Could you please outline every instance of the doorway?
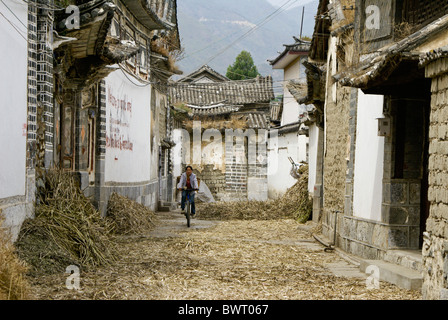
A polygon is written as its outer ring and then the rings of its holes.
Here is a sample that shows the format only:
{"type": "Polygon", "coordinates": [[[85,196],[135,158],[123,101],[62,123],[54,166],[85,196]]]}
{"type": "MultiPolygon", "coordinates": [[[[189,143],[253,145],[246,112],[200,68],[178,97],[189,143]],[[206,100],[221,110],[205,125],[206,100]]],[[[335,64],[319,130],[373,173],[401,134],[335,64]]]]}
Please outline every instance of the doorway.
{"type": "Polygon", "coordinates": [[[391,205],[394,209],[390,212],[389,223],[397,232],[397,238],[394,242],[396,246],[411,249],[421,249],[423,241],[423,233],[426,228],[426,221],[429,217],[428,184],[429,136],[430,93],[429,87],[427,92],[410,97],[396,96],[391,96],[391,112],[394,119],[394,126],[392,142],[392,170],[390,194],[391,205]],[[407,229],[407,237],[403,232],[407,229]]]}

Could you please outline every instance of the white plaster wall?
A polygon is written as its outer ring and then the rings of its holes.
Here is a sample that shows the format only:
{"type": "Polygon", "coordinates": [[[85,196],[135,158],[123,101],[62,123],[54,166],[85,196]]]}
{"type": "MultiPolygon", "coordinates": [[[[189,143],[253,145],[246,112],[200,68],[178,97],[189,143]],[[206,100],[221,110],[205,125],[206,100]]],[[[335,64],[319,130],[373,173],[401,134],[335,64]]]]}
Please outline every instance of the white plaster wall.
{"type": "Polygon", "coordinates": [[[130,80],[131,76],[126,77],[122,70],[117,70],[109,75],[106,79],[106,140],[105,178],[105,182],[133,183],[150,181],[151,175],[151,166],[157,166],[157,162],[151,164],[150,136],[151,138],[151,113],[150,109],[151,93],[151,86],[140,87],[130,80]],[[132,150],[129,149],[129,145],[121,148],[112,142],[112,138],[116,141],[129,141],[132,145],[132,150]],[[123,100],[126,105],[131,104],[131,109],[127,108],[124,109],[113,103],[114,99],[123,100]]]}
{"type": "Polygon", "coordinates": [[[175,177],[179,176],[183,173],[182,162],[182,130],[180,129],[174,129],[173,132],[173,140],[176,144],[172,149],[173,176],[175,177]]]}
{"type": "Polygon", "coordinates": [[[290,171],[292,166],[287,157],[292,157],[295,162],[299,162],[299,150],[298,145],[299,139],[297,133],[289,133],[283,136],[279,136],[276,144],[275,141],[271,140],[268,146],[268,196],[271,200],[282,195],[292,186],[297,182],[290,174],[290,171]]]}
{"type": "Polygon", "coordinates": [[[247,186],[248,200],[264,201],[268,199],[268,188],[266,178],[262,178],[248,177],[247,182],[247,186]]]}
{"type": "Polygon", "coordinates": [[[327,63],[328,69],[327,67],[326,79],[325,98],[326,96],[325,102],[324,113],[323,117],[324,123],[324,135],[323,140],[324,144],[323,148],[325,149],[323,151],[326,155],[327,147],[327,109],[326,104],[332,102],[337,102],[337,94],[336,96],[337,90],[337,82],[332,80],[332,76],[336,73],[337,67],[337,55],[336,57],[337,49],[337,37],[330,37],[328,46],[327,63]]]}
{"type": "Polygon", "coordinates": [[[354,177],[354,190],[353,209],[354,216],[372,220],[381,221],[382,189],[384,154],[384,137],[377,136],[378,126],[377,118],[381,118],[383,109],[384,97],[380,95],[366,95],[359,89],[357,117],[356,143],[354,177]]]}
{"type": "Polygon", "coordinates": [[[313,194],[316,180],[317,160],[318,145],[319,133],[319,128],[314,124],[309,126],[309,134],[308,167],[309,172],[308,175],[308,191],[313,194]]]}
{"type": "Polygon", "coordinates": [[[308,162],[307,146],[309,139],[306,135],[299,135],[298,138],[298,154],[296,162],[308,162]]]}
{"type": "Polygon", "coordinates": [[[2,48],[0,52],[0,68],[2,76],[0,78],[0,94],[1,98],[0,109],[1,114],[0,137],[1,154],[0,159],[0,198],[25,195],[26,185],[26,161],[27,107],[27,34],[27,4],[23,2],[7,0],[3,0],[4,3],[0,2],[0,12],[6,17],[0,16],[0,41],[2,48]],[[15,16],[8,10],[5,4],[14,12],[15,16]],[[7,21],[5,17],[12,23],[14,27],[7,21]]]}
{"type": "Polygon", "coordinates": [[[305,68],[301,63],[302,59],[301,57],[297,57],[288,67],[284,69],[284,80],[283,84],[284,88],[283,99],[283,109],[281,123],[282,126],[288,124],[297,122],[299,119],[299,115],[305,111],[305,106],[299,104],[295,98],[291,94],[286,86],[289,80],[298,80],[303,73],[301,70],[305,68]]]}

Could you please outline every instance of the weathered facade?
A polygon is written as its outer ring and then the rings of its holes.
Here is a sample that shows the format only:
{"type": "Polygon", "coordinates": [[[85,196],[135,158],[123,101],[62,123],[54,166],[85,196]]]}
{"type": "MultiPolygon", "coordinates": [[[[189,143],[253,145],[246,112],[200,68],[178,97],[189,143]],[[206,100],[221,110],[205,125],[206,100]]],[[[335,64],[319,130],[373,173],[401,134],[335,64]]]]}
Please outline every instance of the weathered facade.
{"type": "Polygon", "coordinates": [[[270,101],[273,97],[272,81],[270,77],[258,77],[254,79],[238,81],[229,81],[208,66],[204,66],[197,71],[176,82],[170,84],[170,103],[173,111],[181,120],[178,127],[178,135],[180,139],[183,135],[182,146],[175,154],[178,165],[177,175],[181,174],[186,165],[192,165],[199,178],[206,183],[215,199],[222,200],[267,199],[267,164],[266,149],[269,124],[269,110],[270,101]]]}
{"type": "Polygon", "coordinates": [[[171,148],[170,140],[166,84],[170,75],[179,73],[170,58],[170,53],[180,48],[177,26],[176,0],[132,1],[116,1],[96,0],[91,2],[75,1],[71,3],[72,15],[58,2],[49,1],[31,2],[22,5],[22,10],[27,10],[28,33],[24,35],[29,47],[22,48],[17,57],[24,54],[28,56],[27,70],[19,72],[26,81],[28,90],[25,105],[15,102],[18,110],[25,110],[27,119],[18,132],[26,135],[26,156],[15,164],[26,161],[25,192],[19,192],[27,211],[19,214],[12,209],[3,213],[16,236],[25,216],[30,216],[29,208],[35,199],[35,190],[44,171],[54,167],[73,172],[87,196],[91,196],[98,209],[105,215],[110,194],[115,191],[156,210],[161,199],[171,197],[165,189],[172,189],[168,182],[169,165],[165,164],[164,181],[161,174],[162,147],[171,148]]]}
{"type": "Polygon", "coordinates": [[[61,119],[68,121],[61,123],[62,133],[68,132],[76,141],[70,145],[70,138],[62,134],[61,145],[65,144],[62,167],[77,172],[80,178],[82,188],[94,195],[95,201],[104,215],[108,197],[113,192],[117,192],[157,210],[161,193],[160,184],[161,180],[159,162],[161,158],[161,141],[166,138],[166,89],[160,89],[167,81],[166,73],[172,72],[165,62],[168,58],[168,53],[179,45],[177,32],[176,9],[176,1],[150,1],[141,3],[137,1],[118,2],[112,3],[86,3],[90,6],[85,14],[81,5],[81,17],[91,15],[93,22],[86,18],[85,26],[81,26],[80,30],[66,30],[63,26],[59,33],[64,36],[79,39],[60,46],[54,53],[59,57],[58,66],[64,73],[60,72],[57,79],[62,89],[63,112],[72,112],[72,116],[62,115],[61,119]],[[162,49],[164,37],[169,37],[173,44],[162,49]],[[107,10],[101,22],[94,10],[107,10]],[[165,30],[164,36],[159,35],[160,30],[165,30]],[[73,98],[69,100],[66,92],[73,98]]]}
{"type": "MultiPolygon", "coordinates": [[[[401,0],[391,1],[358,1],[321,1],[310,56],[313,63],[326,63],[327,71],[324,111],[325,140],[323,150],[323,196],[321,216],[323,235],[335,240],[335,244],[342,249],[365,259],[385,261],[403,266],[423,274],[423,297],[430,299],[446,298],[446,236],[445,231],[446,207],[444,175],[446,129],[444,120],[445,62],[446,31],[448,14],[446,1],[401,0]]],[[[418,282],[412,288],[419,288],[418,282]]]]}

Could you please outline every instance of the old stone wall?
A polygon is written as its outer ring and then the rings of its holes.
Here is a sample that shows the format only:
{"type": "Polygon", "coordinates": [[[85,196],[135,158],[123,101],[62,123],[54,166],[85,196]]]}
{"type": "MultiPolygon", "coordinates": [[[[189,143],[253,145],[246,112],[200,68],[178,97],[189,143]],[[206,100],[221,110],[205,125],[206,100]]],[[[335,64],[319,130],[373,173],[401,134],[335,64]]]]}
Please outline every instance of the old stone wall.
{"type": "Polygon", "coordinates": [[[444,58],[431,63],[426,68],[426,76],[432,79],[432,86],[431,90],[432,94],[429,137],[430,141],[429,151],[430,155],[428,167],[429,171],[429,180],[428,199],[431,204],[429,217],[426,223],[426,232],[424,236],[422,255],[424,267],[423,268],[424,282],[422,290],[424,299],[448,299],[448,284],[447,280],[448,274],[448,129],[448,59],[444,58]]]}

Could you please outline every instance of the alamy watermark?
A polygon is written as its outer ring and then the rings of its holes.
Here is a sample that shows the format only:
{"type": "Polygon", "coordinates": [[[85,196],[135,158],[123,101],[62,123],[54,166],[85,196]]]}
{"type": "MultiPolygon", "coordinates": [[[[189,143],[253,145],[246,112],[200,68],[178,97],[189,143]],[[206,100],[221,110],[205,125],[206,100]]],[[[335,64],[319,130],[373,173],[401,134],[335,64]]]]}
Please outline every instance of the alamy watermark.
{"type": "Polygon", "coordinates": [[[220,130],[213,128],[203,130],[201,121],[194,121],[191,132],[185,129],[175,129],[173,135],[173,139],[176,145],[175,149],[174,164],[179,165],[185,163],[198,166],[210,164],[216,165],[220,165],[224,163],[229,165],[236,164],[263,165],[267,166],[267,175],[275,174],[278,169],[278,152],[270,152],[268,156],[269,150],[278,150],[278,129],[273,129],[269,130],[265,129],[226,129],[220,130]]]}
{"type": "Polygon", "coordinates": [[[377,289],[381,288],[380,287],[380,271],[378,266],[374,265],[369,265],[366,269],[365,273],[369,275],[366,280],[366,286],[368,290],[377,289]]]}
{"type": "Polygon", "coordinates": [[[370,5],[366,7],[366,12],[365,10],[366,16],[366,22],[365,22],[367,30],[378,30],[380,29],[381,17],[381,11],[378,5],[370,5]]]}
{"type": "Polygon", "coordinates": [[[74,265],[71,265],[66,268],[66,273],[70,274],[69,275],[66,280],[66,288],[70,290],[75,290],[80,291],[80,270],[78,266],[74,265]]]}
{"type": "Polygon", "coordinates": [[[80,12],[79,7],[78,7],[74,5],[70,5],[66,8],[65,13],[70,15],[66,18],[65,25],[67,29],[80,29],[80,12]]]}

